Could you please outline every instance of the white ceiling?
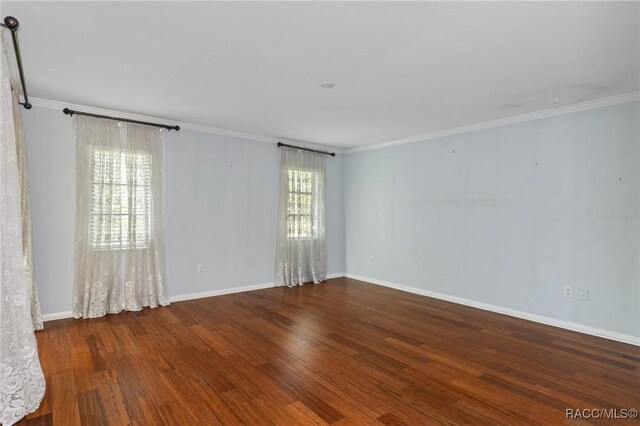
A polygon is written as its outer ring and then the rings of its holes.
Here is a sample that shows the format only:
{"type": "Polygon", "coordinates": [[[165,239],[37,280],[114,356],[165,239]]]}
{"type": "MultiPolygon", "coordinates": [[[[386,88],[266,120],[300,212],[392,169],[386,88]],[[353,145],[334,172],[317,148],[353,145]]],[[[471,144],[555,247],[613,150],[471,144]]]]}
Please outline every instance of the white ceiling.
{"type": "Polygon", "coordinates": [[[277,3],[261,2],[2,2],[2,15],[14,15],[21,21],[20,40],[30,96],[141,114],[243,132],[342,147],[359,147],[550,108],[558,106],[640,90],[640,3],[568,2],[564,3],[286,2],[277,3]],[[320,89],[322,81],[335,81],[334,89],[320,89]]]}

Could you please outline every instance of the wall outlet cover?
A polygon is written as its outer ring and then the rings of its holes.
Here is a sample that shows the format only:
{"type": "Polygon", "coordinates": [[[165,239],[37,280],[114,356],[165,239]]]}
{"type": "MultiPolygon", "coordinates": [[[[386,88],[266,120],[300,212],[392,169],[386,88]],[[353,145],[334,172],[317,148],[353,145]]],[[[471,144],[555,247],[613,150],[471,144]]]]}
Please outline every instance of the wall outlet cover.
{"type": "Polygon", "coordinates": [[[563,288],[563,292],[564,296],[569,298],[573,297],[573,291],[572,286],[564,286],[563,288]]]}
{"type": "Polygon", "coordinates": [[[580,300],[583,301],[589,301],[589,290],[587,289],[580,289],[580,300]]]}

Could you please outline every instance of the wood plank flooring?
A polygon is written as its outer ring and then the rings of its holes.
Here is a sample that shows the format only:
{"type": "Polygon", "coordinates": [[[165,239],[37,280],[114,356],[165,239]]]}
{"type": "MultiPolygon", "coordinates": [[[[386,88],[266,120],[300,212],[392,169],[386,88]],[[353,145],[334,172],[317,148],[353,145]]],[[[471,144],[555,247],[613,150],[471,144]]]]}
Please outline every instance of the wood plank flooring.
{"type": "MultiPolygon", "coordinates": [[[[87,320],[63,320],[47,322],[44,331],[37,333],[40,357],[47,381],[47,393],[40,408],[20,423],[26,425],[210,425],[221,424],[290,425],[355,424],[362,425],[483,424],[500,425],[529,424],[588,424],[587,420],[565,420],[565,408],[640,408],[640,348],[339,277],[322,284],[289,289],[283,287],[175,303],[165,308],[149,309],[87,320]]],[[[636,424],[628,420],[590,420],[596,424],[636,424]]]]}

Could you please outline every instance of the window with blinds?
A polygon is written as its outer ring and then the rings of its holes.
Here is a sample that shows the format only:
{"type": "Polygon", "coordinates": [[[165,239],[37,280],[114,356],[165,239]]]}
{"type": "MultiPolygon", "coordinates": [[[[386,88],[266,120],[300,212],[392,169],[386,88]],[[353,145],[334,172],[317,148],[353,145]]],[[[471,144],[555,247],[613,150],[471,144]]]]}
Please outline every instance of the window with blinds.
{"type": "Polygon", "coordinates": [[[287,204],[287,237],[294,239],[313,239],[317,238],[317,230],[318,226],[317,221],[317,173],[311,171],[297,170],[288,170],[288,180],[289,186],[287,204]]]}
{"type": "Polygon", "coordinates": [[[151,219],[150,215],[151,209],[150,203],[151,193],[151,154],[143,151],[129,151],[94,149],[91,157],[92,187],[90,230],[90,237],[91,245],[96,249],[108,250],[149,248],[150,244],[151,219]]]}

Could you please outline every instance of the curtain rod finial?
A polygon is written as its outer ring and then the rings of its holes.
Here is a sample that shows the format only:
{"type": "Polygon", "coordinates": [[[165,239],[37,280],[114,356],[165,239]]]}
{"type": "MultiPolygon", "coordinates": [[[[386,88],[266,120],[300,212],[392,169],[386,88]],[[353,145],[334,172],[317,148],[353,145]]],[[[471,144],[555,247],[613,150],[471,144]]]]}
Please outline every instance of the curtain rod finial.
{"type": "Polygon", "coordinates": [[[32,104],[28,102],[23,103],[21,104],[25,107],[24,108],[28,110],[32,108],[32,104]]]}
{"type": "Polygon", "coordinates": [[[10,16],[8,16],[4,18],[4,23],[10,30],[16,32],[19,26],[19,22],[17,18],[10,16]]]}

